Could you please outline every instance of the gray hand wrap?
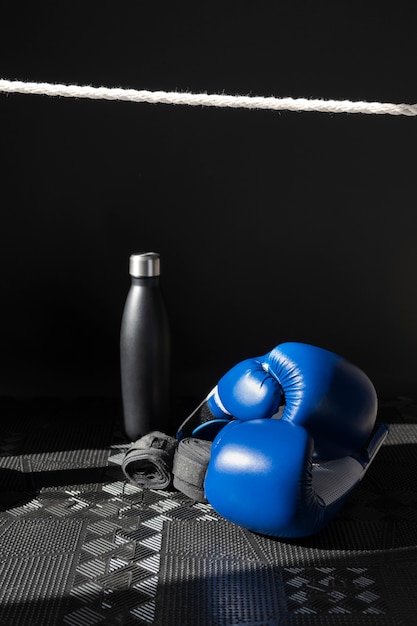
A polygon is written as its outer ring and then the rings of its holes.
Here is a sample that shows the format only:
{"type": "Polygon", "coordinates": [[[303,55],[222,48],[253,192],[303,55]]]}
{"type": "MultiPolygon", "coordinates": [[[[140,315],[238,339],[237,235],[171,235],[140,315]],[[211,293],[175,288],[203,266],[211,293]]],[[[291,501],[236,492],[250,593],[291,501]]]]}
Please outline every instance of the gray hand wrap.
{"type": "Polygon", "coordinates": [[[174,455],[178,443],[176,438],[170,436],[158,431],[154,431],[142,437],[131,445],[126,454],[122,464],[122,469],[126,477],[131,483],[144,488],[164,489],[170,486],[172,482],[172,467],[174,455]]]}
{"type": "Polygon", "coordinates": [[[174,477],[173,482],[174,487],[194,500],[201,502],[207,502],[204,493],[204,481],[210,457],[210,453],[212,442],[195,438],[185,438],[180,441],[174,457],[173,470],[174,477]]]}

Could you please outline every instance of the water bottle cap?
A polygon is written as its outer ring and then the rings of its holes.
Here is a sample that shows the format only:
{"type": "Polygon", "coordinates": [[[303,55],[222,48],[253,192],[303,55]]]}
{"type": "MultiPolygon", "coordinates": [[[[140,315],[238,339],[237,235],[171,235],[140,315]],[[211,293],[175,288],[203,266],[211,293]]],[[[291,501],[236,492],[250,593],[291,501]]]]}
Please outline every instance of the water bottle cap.
{"type": "Polygon", "coordinates": [[[129,267],[129,272],[132,277],[140,278],[143,277],[152,277],[160,275],[160,257],[158,253],[148,252],[149,253],[133,254],[130,256],[129,267]]]}

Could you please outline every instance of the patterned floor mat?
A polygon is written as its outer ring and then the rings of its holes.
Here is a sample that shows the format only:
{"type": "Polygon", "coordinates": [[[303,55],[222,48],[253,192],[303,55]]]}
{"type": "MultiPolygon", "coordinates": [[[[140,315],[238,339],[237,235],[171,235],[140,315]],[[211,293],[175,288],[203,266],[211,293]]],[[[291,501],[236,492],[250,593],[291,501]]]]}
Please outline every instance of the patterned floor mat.
{"type": "Polygon", "coordinates": [[[383,418],[392,423],[391,433],[360,487],[353,493],[342,514],[319,535],[301,541],[281,542],[245,531],[221,519],[208,505],[196,503],[177,492],[144,490],[126,483],[119,466],[128,445],[119,428],[117,404],[106,401],[2,401],[0,423],[0,625],[13,626],[169,625],[258,626],[350,625],[414,625],[417,604],[417,411],[413,402],[402,399],[385,405],[383,418]]]}

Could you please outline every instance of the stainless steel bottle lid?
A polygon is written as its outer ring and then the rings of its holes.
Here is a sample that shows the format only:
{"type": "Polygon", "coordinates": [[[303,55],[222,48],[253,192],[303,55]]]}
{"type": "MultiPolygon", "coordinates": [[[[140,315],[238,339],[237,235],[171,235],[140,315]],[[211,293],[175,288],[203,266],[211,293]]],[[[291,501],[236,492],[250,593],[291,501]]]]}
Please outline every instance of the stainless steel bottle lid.
{"type": "Polygon", "coordinates": [[[158,253],[148,252],[149,253],[133,254],[130,256],[129,267],[130,276],[139,278],[144,277],[152,277],[160,275],[160,257],[158,253]]]}

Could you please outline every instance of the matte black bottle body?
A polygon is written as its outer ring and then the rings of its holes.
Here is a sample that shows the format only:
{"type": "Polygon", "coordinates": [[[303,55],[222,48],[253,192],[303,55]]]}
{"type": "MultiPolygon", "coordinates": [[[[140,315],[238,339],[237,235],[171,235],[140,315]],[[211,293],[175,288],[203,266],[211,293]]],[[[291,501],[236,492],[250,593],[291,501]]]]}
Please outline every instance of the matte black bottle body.
{"type": "Polygon", "coordinates": [[[144,277],[131,277],[131,285],[124,308],[121,327],[120,346],[122,394],[125,431],[131,442],[154,430],[167,431],[170,414],[170,362],[171,356],[170,333],[167,313],[162,293],[160,289],[158,276],[144,277]]]}

